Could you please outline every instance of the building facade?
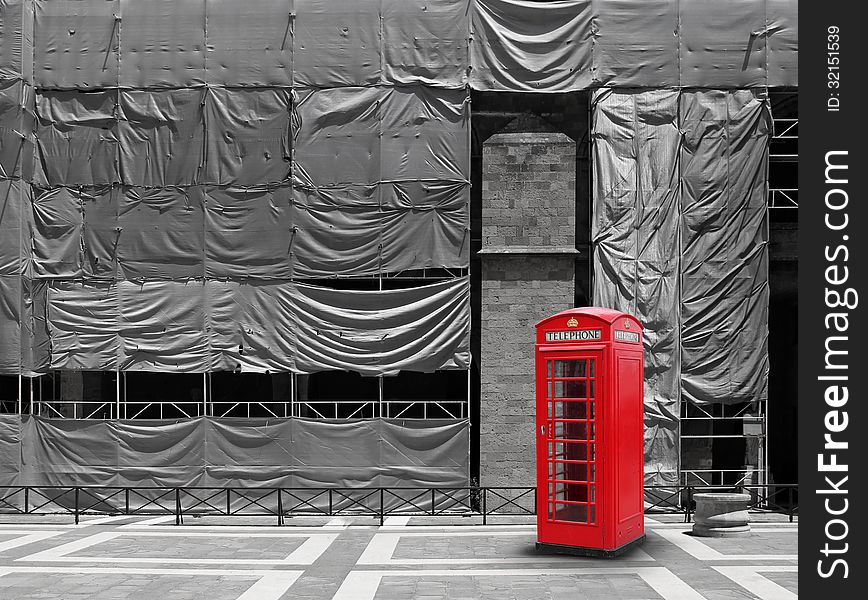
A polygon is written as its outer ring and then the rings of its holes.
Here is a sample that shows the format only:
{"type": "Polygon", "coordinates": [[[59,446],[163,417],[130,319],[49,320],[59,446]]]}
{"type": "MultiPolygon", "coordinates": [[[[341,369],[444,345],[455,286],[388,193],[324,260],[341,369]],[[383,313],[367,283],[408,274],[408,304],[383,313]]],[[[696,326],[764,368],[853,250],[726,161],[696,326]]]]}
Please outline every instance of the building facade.
{"type": "Polygon", "coordinates": [[[594,303],[630,312],[646,325],[646,483],[786,482],[795,469],[784,457],[794,429],[794,272],[797,24],[795,3],[782,0],[698,1],[530,0],[266,0],[249,4],[219,0],[3,0],[0,36],[0,388],[6,482],[65,483],[83,471],[92,483],[138,481],[129,470],[148,454],[159,426],[171,441],[147,476],[165,482],[305,484],[531,485],[533,481],[532,326],[548,313],[594,303]],[[266,451],[252,454],[238,436],[253,436],[266,451]],[[73,450],[102,439],[104,453],[73,450]],[[178,449],[198,449],[176,470],[178,449]]]}

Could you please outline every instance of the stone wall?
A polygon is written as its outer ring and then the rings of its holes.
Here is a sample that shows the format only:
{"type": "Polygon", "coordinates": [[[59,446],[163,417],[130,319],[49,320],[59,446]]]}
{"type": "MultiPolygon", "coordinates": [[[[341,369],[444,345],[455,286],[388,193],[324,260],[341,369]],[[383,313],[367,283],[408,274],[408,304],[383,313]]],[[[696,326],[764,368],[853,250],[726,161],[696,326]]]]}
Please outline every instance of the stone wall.
{"type": "Polygon", "coordinates": [[[499,486],[535,485],[535,457],[534,420],[535,416],[533,336],[535,323],[551,314],[573,306],[575,287],[575,179],[576,144],[564,133],[504,133],[493,136],[483,145],[482,217],[481,380],[480,433],[480,477],[482,485],[499,486]]]}

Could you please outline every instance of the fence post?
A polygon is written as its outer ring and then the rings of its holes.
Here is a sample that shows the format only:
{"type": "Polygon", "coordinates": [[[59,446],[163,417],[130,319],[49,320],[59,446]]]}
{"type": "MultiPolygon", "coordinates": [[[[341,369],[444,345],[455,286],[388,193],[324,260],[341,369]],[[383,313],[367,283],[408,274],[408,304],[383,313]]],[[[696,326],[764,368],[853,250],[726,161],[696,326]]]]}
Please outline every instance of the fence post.
{"type": "Polygon", "coordinates": [[[690,523],[692,519],[692,501],[693,493],[692,486],[687,486],[687,499],[685,517],[685,522],[690,523]]]}
{"type": "Polygon", "coordinates": [[[328,488],[328,516],[333,516],[333,492],[332,488],[328,488]]]}
{"type": "Polygon", "coordinates": [[[176,512],[175,517],[176,515],[175,524],[176,526],[182,524],[181,504],[180,497],[180,492],[179,488],[175,488],[176,512]]]}
{"type": "Polygon", "coordinates": [[[283,514],[282,495],[282,488],[277,488],[277,502],[278,522],[278,526],[283,526],[284,524],[283,514]]]}
{"type": "Polygon", "coordinates": [[[384,488],[381,487],[379,490],[379,494],[380,512],[379,516],[380,520],[380,526],[382,527],[384,524],[384,488]]]}
{"type": "Polygon", "coordinates": [[[788,490],[788,512],[789,522],[792,523],[793,521],[793,487],[789,485],[788,490]]]}
{"type": "Polygon", "coordinates": [[[29,487],[25,487],[24,490],[24,513],[27,514],[29,513],[29,487]]]}
{"type": "Polygon", "coordinates": [[[435,510],[436,494],[436,490],[432,487],[431,494],[432,498],[431,515],[435,517],[435,510]]]}
{"type": "Polygon", "coordinates": [[[482,492],[482,507],[483,521],[483,525],[487,525],[487,488],[481,488],[482,492]]]}
{"type": "Polygon", "coordinates": [[[231,488],[227,488],[226,491],[226,515],[229,516],[231,515],[231,488]]]}
{"type": "Polygon", "coordinates": [[[125,514],[129,515],[130,513],[129,492],[130,492],[129,488],[124,488],[125,504],[125,514]]]}
{"type": "Polygon", "coordinates": [[[77,526],[79,523],[79,488],[77,485],[74,489],[74,522],[77,526]]]}

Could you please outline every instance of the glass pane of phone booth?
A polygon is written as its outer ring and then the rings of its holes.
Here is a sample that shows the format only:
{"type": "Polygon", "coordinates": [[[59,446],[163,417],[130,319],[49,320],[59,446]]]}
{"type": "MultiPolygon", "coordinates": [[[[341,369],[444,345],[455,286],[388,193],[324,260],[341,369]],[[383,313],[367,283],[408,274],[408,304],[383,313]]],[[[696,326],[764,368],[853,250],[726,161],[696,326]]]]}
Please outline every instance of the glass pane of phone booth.
{"type": "Polygon", "coordinates": [[[588,524],[595,524],[597,519],[596,476],[597,472],[595,418],[596,410],[597,377],[594,358],[547,360],[547,404],[548,408],[546,434],[548,449],[547,455],[548,515],[549,520],[588,524]]]}

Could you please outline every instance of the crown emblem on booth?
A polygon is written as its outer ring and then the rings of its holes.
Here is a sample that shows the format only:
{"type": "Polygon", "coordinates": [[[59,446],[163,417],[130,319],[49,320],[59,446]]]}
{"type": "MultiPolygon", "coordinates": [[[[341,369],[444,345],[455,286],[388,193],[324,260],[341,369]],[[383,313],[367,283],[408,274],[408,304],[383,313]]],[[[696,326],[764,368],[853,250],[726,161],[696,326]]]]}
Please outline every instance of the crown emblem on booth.
{"type": "Polygon", "coordinates": [[[567,322],[567,326],[573,328],[578,327],[578,321],[574,318],[576,317],[571,317],[567,322]]]}
{"type": "Polygon", "coordinates": [[[630,329],[630,322],[625,320],[624,323],[625,330],[626,329],[630,329]]]}

